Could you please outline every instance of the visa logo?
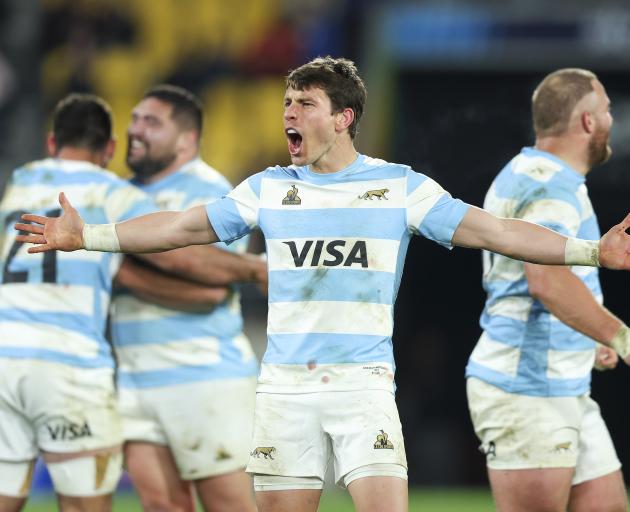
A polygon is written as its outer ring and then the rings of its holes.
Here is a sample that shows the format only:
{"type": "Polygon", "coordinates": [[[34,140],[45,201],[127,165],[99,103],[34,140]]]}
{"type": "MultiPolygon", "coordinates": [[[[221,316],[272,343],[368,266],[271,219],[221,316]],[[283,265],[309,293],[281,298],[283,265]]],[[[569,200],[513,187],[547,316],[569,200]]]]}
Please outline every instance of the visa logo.
{"type": "Polygon", "coordinates": [[[351,246],[344,240],[335,240],[329,241],[326,245],[324,240],[307,240],[300,248],[295,241],[284,242],[289,248],[296,267],[303,267],[308,260],[308,265],[314,267],[321,265],[329,267],[338,266],[342,265],[348,267],[356,264],[364,268],[368,268],[368,263],[366,242],[361,240],[357,241],[351,246]]]}

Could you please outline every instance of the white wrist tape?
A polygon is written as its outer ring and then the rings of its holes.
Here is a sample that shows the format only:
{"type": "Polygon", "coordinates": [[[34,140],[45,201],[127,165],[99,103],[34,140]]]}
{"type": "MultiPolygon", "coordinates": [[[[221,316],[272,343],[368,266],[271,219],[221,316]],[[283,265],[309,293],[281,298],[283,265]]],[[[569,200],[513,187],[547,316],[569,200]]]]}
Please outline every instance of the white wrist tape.
{"type": "Polygon", "coordinates": [[[611,341],[610,345],[619,355],[620,357],[625,358],[630,355],[630,328],[624,324],[617,332],[611,341]]]}
{"type": "Polygon", "coordinates": [[[89,251],[116,252],[121,252],[119,241],[116,231],[115,224],[84,224],[83,235],[84,248],[89,251]]]}
{"type": "Polygon", "coordinates": [[[567,240],[565,247],[565,264],[568,265],[595,266],[599,267],[599,241],[591,241],[569,237],[567,240]]]}

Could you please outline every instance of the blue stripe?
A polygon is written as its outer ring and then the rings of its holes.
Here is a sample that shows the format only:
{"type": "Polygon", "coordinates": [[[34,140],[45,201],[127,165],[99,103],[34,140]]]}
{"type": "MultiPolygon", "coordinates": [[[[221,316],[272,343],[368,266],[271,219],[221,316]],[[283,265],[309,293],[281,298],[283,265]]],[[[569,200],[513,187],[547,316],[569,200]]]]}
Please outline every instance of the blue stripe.
{"type": "Polygon", "coordinates": [[[427,176],[410,170],[407,174],[407,186],[406,195],[409,196],[413,192],[423,183],[428,179],[427,176]]]}
{"type": "Polygon", "coordinates": [[[237,209],[235,201],[229,197],[225,197],[207,205],[206,206],[206,212],[209,220],[219,240],[229,244],[233,241],[249,233],[250,229],[241,216],[237,209]]]}
{"type": "Polygon", "coordinates": [[[314,238],[347,237],[401,240],[406,232],[406,212],[404,208],[367,208],[359,210],[351,208],[329,208],[325,209],[293,210],[282,210],[260,209],[260,224],[267,239],[314,238]]]}
{"type": "Polygon", "coordinates": [[[269,302],[316,301],[339,301],[362,302],[385,304],[393,304],[394,296],[395,274],[387,272],[320,267],[315,269],[287,270],[277,270],[269,272],[269,302]]]}
{"type": "Polygon", "coordinates": [[[58,168],[38,168],[31,170],[20,169],[15,175],[15,184],[21,186],[46,186],[57,187],[67,185],[96,185],[115,182],[119,178],[115,178],[113,174],[107,172],[96,170],[91,170],[68,172],[61,166],[58,168]]]}
{"type": "Polygon", "coordinates": [[[304,334],[269,334],[268,339],[268,346],[262,362],[272,364],[305,364],[316,362],[324,364],[329,363],[348,363],[380,361],[389,363],[393,365],[392,346],[392,338],[375,335],[360,335],[317,333],[306,333],[304,334]]]}
{"type": "Polygon", "coordinates": [[[75,313],[51,312],[43,312],[32,310],[14,309],[2,308],[0,311],[0,321],[20,322],[45,329],[45,326],[54,326],[76,332],[84,337],[93,341],[98,344],[101,349],[109,350],[108,345],[103,335],[105,324],[105,320],[97,316],[96,321],[94,316],[86,315],[75,313]]]}
{"type": "Polygon", "coordinates": [[[74,356],[64,353],[46,349],[36,348],[8,347],[0,347],[0,357],[15,359],[32,359],[43,360],[60,363],[72,366],[84,368],[92,368],[111,367],[115,366],[111,357],[101,355],[91,359],[74,356]]]}
{"type": "Polygon", "coordinates": [[[160,370],[141,372],[125,372],[121,371],[118,376],[118,386],[128,388],[148,388],[170,386],[192,382],[237,378],[241,378],[250,377],[257,374],[257,365],[254,357],[250,362],[227,366],[225,365],[206,365],[179,367],[166,370],[160,370]]]}
{"type": "MultiPolygon", "coordinates": [[[[256,196],[256,197],[260,198],[261,188],[262,181],[264,173],[258,173],[246,179],[248,184],[256,196]]],[[[284,179],[288,178],[284,174],[284,179]]]]}
{"type": "Polygon", "coordinates": [[[453,235],[470,206],[458,199],[454,199],[449,195],[443,195],[427,214],[418,228],[420,232],[424,237],[434,241],[450,249],[453,235]]]}
{"type": "Polygon", "coordinates": [[[222,307],[211,314],[203,313],[195,314],[183,313],[178,315],[165,317],[149,321],[142,320],[138,321],[116,321],[112,327],[112,332],[115,345],[120,346],[147,345],[178,342],[185,342],[192,338],[213,337],[221,340],[230,339],[242,332],[242,318],[240,314],[233,313],[226,307],[222,307]]]}
{"type": "Polygon", "coordinates": [[[497,372],[480,365],[473,361],[469,360],[466,369],[466,377],[475,377],[488,383],[496,386],[507,392],[532,396],[549,396],[553,397],[568,396],[577,396],[589,392],[590,388],[591,377],[590,373],[586,376],[582,378],[566,379],[547,379],[543,382],[539,381],[535,382],[531,382],[520,376],[515,378],[505,374],[497,372]]]}

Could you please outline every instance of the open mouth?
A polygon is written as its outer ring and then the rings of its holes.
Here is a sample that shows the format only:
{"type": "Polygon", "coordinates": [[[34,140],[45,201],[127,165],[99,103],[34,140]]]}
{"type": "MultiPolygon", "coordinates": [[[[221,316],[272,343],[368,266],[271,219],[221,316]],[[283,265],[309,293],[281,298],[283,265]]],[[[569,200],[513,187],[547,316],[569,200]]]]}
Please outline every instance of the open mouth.
{"type": "Polygon", "coordinates": [[[302,137],[300,133],[296,130],[292,128],[285,129],[285,131],[288,141],[288,145],[289,153],[293,156],[298,155],[300,151],[302,144],[302,137]]]}

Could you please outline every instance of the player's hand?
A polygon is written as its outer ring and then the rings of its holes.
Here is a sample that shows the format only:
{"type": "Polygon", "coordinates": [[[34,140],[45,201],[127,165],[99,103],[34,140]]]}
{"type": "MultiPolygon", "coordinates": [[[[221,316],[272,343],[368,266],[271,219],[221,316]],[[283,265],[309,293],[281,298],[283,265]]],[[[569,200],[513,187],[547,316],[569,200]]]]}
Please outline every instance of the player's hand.
{"type": "Polygon", "coordinates": [[[596,351],[596,355],[594,364],[594,368],[599,371],[603,371],[613,369],[617,366],[619,359],[618,354],[611,348],[607,346],[602,345],[598,345],[596,351]]]}
{"type": "Polygon", "coordinates": [[[52,250],[73,251],[83,248],[83,229],[84,223],[77,211],[70,203],[63,192],[59,196],[59,201],[64,213],[59,217],[54,218],[30,214],[21,215],[23,220],[32,223],[16,223],[14,227],[19,231],[28,232],[28,235],[20,234],[16,236],[16,241],[37,244],[37,245],[28,249],[28,253],[38,253],[52,250]]]}
{"type": "Polygon", "coordinates": [[[619,224],[614,226],[601,238],[599,246],[600,248],[599,260],[600,266],[612,269],[630,270],[630,235],[626,232],[630,225],[630,214],[628,214],[624,220],[619,224]]]}

